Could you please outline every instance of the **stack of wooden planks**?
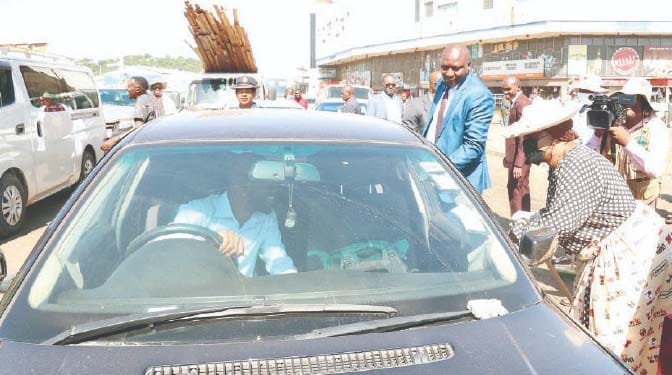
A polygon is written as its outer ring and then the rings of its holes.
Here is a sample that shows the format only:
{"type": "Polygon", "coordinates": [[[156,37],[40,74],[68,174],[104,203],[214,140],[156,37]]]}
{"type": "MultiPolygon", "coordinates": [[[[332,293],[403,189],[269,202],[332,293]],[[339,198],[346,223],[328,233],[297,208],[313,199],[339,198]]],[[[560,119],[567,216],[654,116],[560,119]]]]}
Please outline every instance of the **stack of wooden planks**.
{"type": "Polygon", "coordinates": [[[205,72],[209,73],[216,72],[226,72],[257,73],[257,68],[246,31],[239,23],[236,9],[233,9],[233,25],[222,7],[214,5],[214,14],[201,8],[197,5],[192,5],[189,1],[185,1],[186,10],[184,14],[189,24],[189,28],[194,38],[196,46],[190,45],[202,62],[205,72]]]}

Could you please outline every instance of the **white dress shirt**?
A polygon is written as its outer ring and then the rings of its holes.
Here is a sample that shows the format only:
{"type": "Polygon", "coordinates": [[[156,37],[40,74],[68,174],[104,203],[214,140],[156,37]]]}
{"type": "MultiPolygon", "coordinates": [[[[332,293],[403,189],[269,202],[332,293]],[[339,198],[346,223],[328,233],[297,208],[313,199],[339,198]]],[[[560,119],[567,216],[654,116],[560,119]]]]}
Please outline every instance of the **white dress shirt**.
{"type": "MultiPolygon", "coordinates": [[[[436,141],[436,124],[439,116],[439,112],[441,105],[441,101],[444,98],[441,98],[435,107],[434,113],[433,114],[431,123],[430,123],[426,138],[431,141],[435,143],[436,141]]],[[[444,118],[445,120],[445,115],[450,105],[455,92],[455,87],[451,87],[448,92],[448,96],[446,104],[444,111],[444,118]]]]}
{"type": "Polygon", "coordinates": [[[387,120],[394,122],[401,125],[402,119],[402,113],[403,103],[400,98],[398,98],[395,94],[392,98],[387,95],[383,95],[385,106],[386,108],[387,120]]]}
{"type": "Polygon", "coordinates": [[[260,257],[265,263],[266,269],[269,274],[297,273],[293,260],[286,253],[281,237],[275,212],[268,213],[254,212],[246,222],[241,226],[233,214],[227,193],[219,195],[212,195],[206,198],[195,200],[180,206],[174,222],[198,225],[217,231],[224,229],[234,232],[243,239],[244,249],[244,254],[237,257],[239,272],[246,277],[253,277],[257,258],[260,257]]]}

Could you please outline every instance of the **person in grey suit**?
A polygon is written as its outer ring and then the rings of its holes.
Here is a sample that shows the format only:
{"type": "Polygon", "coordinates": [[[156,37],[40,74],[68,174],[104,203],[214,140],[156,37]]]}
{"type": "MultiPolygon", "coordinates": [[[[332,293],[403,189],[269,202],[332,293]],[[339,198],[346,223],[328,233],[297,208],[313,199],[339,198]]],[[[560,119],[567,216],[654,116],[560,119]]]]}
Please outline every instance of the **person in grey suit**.
{"type": "Polygon", "coordinates": [[[387,74],[383,76],[384,92],[383,92],[372,97],[369,101],[366,115],[369,116],[385,119],[400,124],[402,123],[403,103],[399,96],[395,94],[396,88],[396,79],[392,74],[387,74]]]}
{"type": "Polygon", "coordinates": [[[343,113],[349,113],[362,114],[361,109],[357,100],[354,95],[354,91],[351,85],[345,85],[341,91],[341,96],[344,101],[344,105],[341,111],[343,113]]]}
{"type": "Polygon", "coordinates": [[[429,90],[427,94],[410,100],[405,109],[402,120],[402,124],[412,130],[421,135],[423,134],[426,125],[429,118],[429,112],[432,106],[438,80],[441,76],[441,71],[435,71],[430,74],[428,85],[429,90]]]}

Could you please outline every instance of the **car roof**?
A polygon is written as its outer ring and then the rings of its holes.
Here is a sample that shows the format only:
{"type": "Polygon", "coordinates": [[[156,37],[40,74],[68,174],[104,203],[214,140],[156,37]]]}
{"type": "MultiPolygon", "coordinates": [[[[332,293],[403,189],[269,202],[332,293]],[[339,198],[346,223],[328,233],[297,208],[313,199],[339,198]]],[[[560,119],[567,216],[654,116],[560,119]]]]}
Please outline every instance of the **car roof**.
{"type": "Polygon", "coordinates": [[[400,125],[380,119],[352,114],[329,113],[317,111],[300,110],[270,109],[197,111],[193,112],[182,112],[153,121],[140,128],[130,141],[131,144],[173,141],[208,141],[239,140],[262,141],[284,140],[337,142],[342,141],[354,141],[378,143],[398,143],[422,145],[419,136],[400,125]]]}

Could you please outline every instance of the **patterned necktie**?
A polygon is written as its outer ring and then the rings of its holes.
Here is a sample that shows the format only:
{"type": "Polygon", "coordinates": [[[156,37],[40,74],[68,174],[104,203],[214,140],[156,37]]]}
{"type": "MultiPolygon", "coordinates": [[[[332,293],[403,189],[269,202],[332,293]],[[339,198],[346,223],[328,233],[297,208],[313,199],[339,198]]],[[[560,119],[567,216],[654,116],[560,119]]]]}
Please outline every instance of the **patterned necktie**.
{"type": "Polygon", "coordinates": [[[443,120],[446,108],[449,91],[447,87],[443,95],[439,109],[439,112],[436,125],[435,138],[435,143],[438,139],[441,131],[442,125],[443,120]]]}

